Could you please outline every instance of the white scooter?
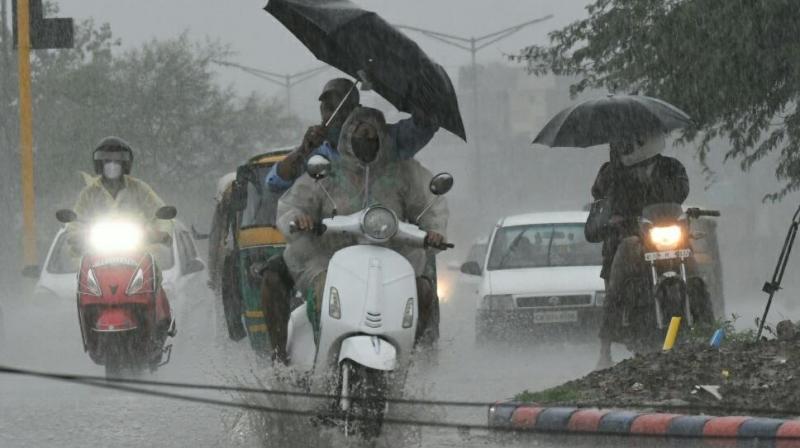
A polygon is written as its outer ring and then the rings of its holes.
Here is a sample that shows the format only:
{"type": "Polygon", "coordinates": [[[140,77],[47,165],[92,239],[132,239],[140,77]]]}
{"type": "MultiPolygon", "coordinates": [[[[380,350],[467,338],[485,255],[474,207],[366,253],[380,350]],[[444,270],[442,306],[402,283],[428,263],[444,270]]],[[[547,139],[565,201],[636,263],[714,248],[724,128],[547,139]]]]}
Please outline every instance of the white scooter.
{"type": "MultiPolygon", "coordinates": [[[[312,391],[337,395],[336,403],[332,403],[335,417],[343,419],[346,434],[356,433],[367,439],[380,435],[384,415],[388,407],[386,397],[402,390],[405,374],[414,345],[418,319],[417,293],[414,269],[405,257],[384,246],[391,241],[400,241],[416,247],[425,247],[426,233],[416,225],[399,221],[393,210],[380,206],[373,206],[348,216],[336,216],[322,220],[322,232],[339,232],[355,236],[360,244],[339,250],[329,262],[321,307],[318,342],[308,315],[307,305],[303,305],[293,311],[290,318],[287,345],[290,365],[308,373],[312,391]]],[[[430,190],[438,198],[452,188],[453,177],[443,172],[431,179],[430,190]]],[[[314,156],[309,160],[308,173],[317,180],[325,177],[329,163],[324,157],[314,156]]],[[[454,247],[448,244],[441,249],[454,247]]]]}

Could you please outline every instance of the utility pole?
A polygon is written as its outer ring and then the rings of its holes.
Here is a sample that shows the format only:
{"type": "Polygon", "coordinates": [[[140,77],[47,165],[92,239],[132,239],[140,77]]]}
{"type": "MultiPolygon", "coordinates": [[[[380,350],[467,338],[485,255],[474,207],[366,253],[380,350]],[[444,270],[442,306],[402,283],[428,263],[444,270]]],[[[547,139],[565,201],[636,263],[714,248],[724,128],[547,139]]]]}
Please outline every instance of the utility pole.
{"type": "Polygon", "coordinates": [[[32,269],[37,270],[37,251],[35,209],[33,131],[30,54],[32,48],[39,49],[70,48],[74,45],[73,35],[74,31],[73,19],[64,18],[44,19],[42,0],[13,0],[14,34],[17,42],[18,58],[19,104],[20,163],[23,213],[23,248],[24,262],[23,274],[32,269]]]}
{"type": "Polygon", "coordinates": [[[330,67],[326,65],[290,74],[281,74],[225,61],[213,61],[218,65],[236,68],[244,72],[276,85],[286,88],[286,104],[287,112],[291,115],[292,107],[292,88],[297,85],[316,76],[329,69],[330,67]]]}
{"type": "Polygon", "coordinates": [[[481,36],[475,37],[458,36],[412,26],[394,25],[398,28],[420,33],[428,37],[461,50],[468,51],[471,55],[471,76],[472,98],[472,132],[469,137],[475,149],[475,159],[474,174],[478,188],[476,194],[479,210],[483,210],[484,203],[481,174],[482,163],[479,125],[480,118],[479,107],[479,88],[477,64],[476,58],[478,52],[493,44],[505,39],[527,27],[551,19],[553,15],[548,15],[524,22],[504,29],[481,36]]]}

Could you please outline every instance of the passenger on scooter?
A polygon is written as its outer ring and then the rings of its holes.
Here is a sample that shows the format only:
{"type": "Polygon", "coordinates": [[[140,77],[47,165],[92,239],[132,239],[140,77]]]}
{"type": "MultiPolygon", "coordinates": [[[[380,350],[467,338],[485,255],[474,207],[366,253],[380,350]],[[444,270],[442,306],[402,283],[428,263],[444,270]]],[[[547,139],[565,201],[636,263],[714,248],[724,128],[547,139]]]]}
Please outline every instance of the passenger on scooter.
{"type": "Polygon", "coordinates": [[[689,192],[689,180],[684,165],[676,159],[661,155],[665,142],[663,134],[643,138],[639,137],[610,143],[610,161],[602,165],[592,188],[592,195],[595,200],[604,198],[608,200],[611,213],[609,230],[603,242],[603,264],[601,276],[605,281],[607,292],[603,319],[600,332],[601,346],[597,368],[612,366],[611,343],[621,341],[623,329],[621,312],[622,300],[619,291],[625,280],[642,268],[642,249],[638,234],[638,219],[646,206],[661,203],[683,203],[689,192]]]}
{"type": "MultiPolygon", "coordinates": [[[[397,160],[390,152],[392,143],[383,114],[378,110],[367,108],[357,108],[343,125],[340,141],[341,157],[332,163],[330,175],[321,181],[331,196],[330,200],[314,179],[303,175],[283,197],[278,206],[278,225],[289,241],[283,257],[299,291],[313,293],[317,315],[329,260],[337,250],[356,244],[355,238],[332,234],[316,235],[311,231],[323,218],[332,216],[334,207],[339,215],[351,214],[371,205],[380,204],[394,211],[401,221],[414,221],[433,197],[425,187],[433,175],[415,160],[397,160]],[[292,221],[300,232],[290,233],[292,221]]],[[[418,339],[426,332],[436,298],[431,279],[423,276],[426,260],[426,250],[393,243],[392,248],[407,257],[416,271],[419,309],[418,339]]],[[[262,292],[272,342],[277,360],[286,361],[286,335],[289,316],[288,301],[275,290],[264,288],[262,292]]],[[[432,246],[444,244],[448,212],[445,202],[438,202],[416,223],[428,231],[427,243],[432,246]]]]}
{"type": "MultiPolygon", "coordinates": [[[[321,124],[309,127],[300,145],[282,161],[272,167],[265,181],[268,187],[275,192],[284,192],[290,188],[298,177],[304,174],[306,161],[313,155],[322,155],[331,160],[339,159],[338,148],[342,126],[351,113],[359,106],[360,96],[352,81],[345,78],[337,78],[327,81],[319,98],[321,124]],[[341,102],[341,110],[335,112],[341,102]],[[329,126],[323,126],[330,120],[329,126]]],[[[392,157],[401,160],[410,159],[430,141],[438,129],[435,119],[417,110],[412,117],[387,126],[386,132],[392,157]]],[[[288,308],[289,296],[294,284],[282,255],[276,255],[267,261],[262,269],[263,283],[262,289],[273,291],[275,296],[282,295],[286,298],[284,306],[288,308]]],[[[435,265],[427,267],[429,271],[435,272],[435,265]]]]}
{"type": "MultiPolygon", "coordinates": [[[[130,175],[133,165],[134,155],[130,144],[118,137],[107,137],[102,140],[92,154],[94,170],[98,177],[81,191],[72,210],[84,221],[90,221],[95,218],[111,212],[139,216],[150,220],[159,208],[164,206],[164,203],[148,184],[130,175]]],[[[168,242],[170,238],[168,223],[161,222],[155,236],[155,241],[168,242]]],[[[67,230],[72,233],[79,229],[80,223],[75,222],[69,224],[67,230]]]]}

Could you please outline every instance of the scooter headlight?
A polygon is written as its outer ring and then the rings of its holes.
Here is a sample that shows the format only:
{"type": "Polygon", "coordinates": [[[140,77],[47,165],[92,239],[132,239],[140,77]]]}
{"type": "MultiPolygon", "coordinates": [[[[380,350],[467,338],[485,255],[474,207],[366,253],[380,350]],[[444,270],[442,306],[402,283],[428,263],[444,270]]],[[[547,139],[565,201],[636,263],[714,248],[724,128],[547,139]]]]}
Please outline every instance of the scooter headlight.
{"type": "Polygon", "coordinates": [[[79,291],[82,293],[100,297],[102,294],[93,269],[88,269],[85,279],[85,282],[79,285],[79,291]]]}
{"type": "Polygon", "coordinates": [[[376,206],[369,209],[364,215],[362,221],[362,229],[367,236],[378,241],[386,241],[393,237],[398,232],[398,220],[395,214],[388,208],[380,206],[376,206]]]}
{"type": "Polygon", "coordinates": [[[676,248],[682,240],[683,233],[681,227],[676,225],[671,226],[661,227],[654,227],[650,229],[649,234],[651,242],[653,243],[658,250],[667,250],[676,248]]]}
{"type": "Polygon", "coordinates": [[[338,291],[335,287],[331,287],[330,291],[329,304],[329,317],[336,319],[341,319],[341,308],[340,299],[338,291]]]}
{"type": "Polygon", "coordinates": [[[133,222],[121,221],[102,221],[93,225],[89,234],[89,241],[91,249],[95,252],[101,254],[130,252],[139,248],[142,244],[144,240],[144,232],[141,226],[133,222]]]}
{"type": "Polygon", "coordinates": [[[409,298],[405,306],[402,324],[402,328],[410,328],[413,326],[415,314],[414,312],[415,304],[414,298],[409,298]]]}

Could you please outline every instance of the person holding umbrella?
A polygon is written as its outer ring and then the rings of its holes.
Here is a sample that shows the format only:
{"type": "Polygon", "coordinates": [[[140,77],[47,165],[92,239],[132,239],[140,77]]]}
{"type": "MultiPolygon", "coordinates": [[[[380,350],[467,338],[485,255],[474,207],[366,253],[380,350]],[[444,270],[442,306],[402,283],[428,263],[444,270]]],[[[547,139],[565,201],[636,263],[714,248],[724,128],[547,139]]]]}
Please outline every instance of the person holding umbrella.
{"type": "Polygon", "coordinates": [[[603,265],[600,276],[605,280],[607,293],[600,333],[601,346],[597,369],[603,369],[612,366],[611,342],[623,340],[624,318],[620,315],[622,298],[620,291],[624,282],[640,268],[642,259],[638,228],[638,219],[646,206],[661,203],[683,203],[689,192],[689,180],[684,166],[679,160],[659,154],[664,149],[664,134],[659,134],[610,142],[610,160],[601,167],[591,190],[594,200],[605,199],[610,209],[610,218],[603,242],[603,265]]]}
{"type": "MultiPolygon", "coordinates": [[[[289,189],[297,178],[305,172],[305,163],[312,155],[322,155],[333,161],[340,157],[337,149],[342,125],[354,110],[360,106],[359,92],[351,80],[344,78],[335,78],[326,83],[319,97],[320,105],[321,124],[309,127],[300,145],[281,162],[273,166],[266,178],[266,184],[273,192],[283,192],[289,189]]],[[[422,111],[418,110],[413,113],[411,118],[401,120],[397,123],[387,126],[389,142],[394,152],[393,156],[401,160],[410,159],[430,142],[438,129],[435,117],[428,117],[422,111]]]]}

